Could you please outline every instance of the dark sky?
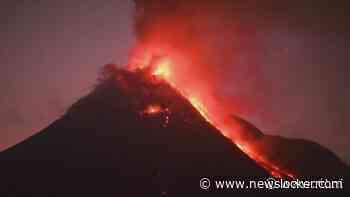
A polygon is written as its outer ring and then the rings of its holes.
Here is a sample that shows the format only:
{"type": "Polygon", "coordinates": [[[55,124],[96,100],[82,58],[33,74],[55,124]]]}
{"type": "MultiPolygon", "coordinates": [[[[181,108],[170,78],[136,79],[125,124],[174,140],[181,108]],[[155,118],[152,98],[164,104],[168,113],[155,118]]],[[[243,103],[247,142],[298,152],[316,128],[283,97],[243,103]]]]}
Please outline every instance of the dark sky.
{"type": "Polygon", "coordinates": [[[131,14],[132,3],[122,0],[107,0],[103,1],[89,0],[37,0],[33,1],[21,0],[1,0],[0,5],[0,22],[1,26],[0,37],[0,87],[1,91],[0,98],[0,149],[17,142],[46,126],[62,114],[67,107],[87,92],[92,89],[97,75],[98,68],[107,63],[112,62],[126,64],[128,52],[133,42],[131,14]]]}
{"type": "MultiPolygon", "coordinates": [[[[132,32],[132,2],[124,0],[106,0],[102,1],[92,0],[39,0],[35,1],[15,0],[2,0],[0,8],[0,23],[1,27],[0,38],[0,89],[0,150],[31,135],[59,117],[69,105],[93,88],[99,68],[104,64],[112,62],[125,64],[129,50],[133,45],[135,39],[132,32]]],[[[260,47],[258,63],[261,65],[264,76],[271,84],[270,101],[255,114],[246,114],[248,119],[270,134],[310,139],[328,147],[349,163],[350,157],[348,150],[350,146],[350,127],[347,119],[350,115],[350,106],[347,102],[350,98],[348,72],[350,39],[349,28],[345,4],[335,4],[323,0],[316,4],[293,4],[282,3],[259,11],[263,18],[258,23],[257,41],[260,47]],[[270,123],[262,122],[263,111],[266,110],[280,118],[275,122],[270,123]],[[294,10],[298,10],[303,14],[297,14],[294,10]]]]}
{"type": "Polygon", "coordinates": [[[350,106],[348,102],[350,98],[349,86],[350,60],[350,17],[346,13],[349,8],[347,1],[333,1],[322,0],[318,1],[308,1],[304,3],[300,1],[289,3],[283,2],[287,8],[278,12],[276,19],[260,24],[261,34],[261,40],[265,46],[261,62],[267,77],[272,83],[272,109],[277,116],[283,117],[278,125],[272,126],[270,132],[273,134],[310,139],[330,148],[349,163],[350,157],[348,150],[350,146],[350,127],[347,119],[350,115],[350,106]]]}

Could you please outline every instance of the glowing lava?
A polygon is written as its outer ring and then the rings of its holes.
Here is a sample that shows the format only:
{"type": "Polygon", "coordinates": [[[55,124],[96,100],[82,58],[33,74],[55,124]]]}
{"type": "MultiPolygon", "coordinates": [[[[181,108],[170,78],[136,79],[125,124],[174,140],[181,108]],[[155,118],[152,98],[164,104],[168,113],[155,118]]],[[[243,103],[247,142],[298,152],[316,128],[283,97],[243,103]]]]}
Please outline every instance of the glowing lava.
{"type": "Polygon", "coordinates": [[[144,111],[145,114],[152,115],[160,113],[163,111],[161,107],[162,106],[156,105],[149,105],[144,111]]]}
{"type": "Polygon", "coordinates": [[[170,69],[172,62],[168,59],[162,59],[156,66],[154,69],[153,73],[152,74],[160,78],[167,79],[169,79],[171,74],[171,70],[170,69]]]}
{"type": "Polygon", "coordinates": [[[208,112],[206,108],[203,104],[197,97],[191,96],[189,97],[188,98],[188,99],[190,102],[197,110],[207,121],[211,123],[211,121],[208,115],[208,112]]]}
{"type": "MultiPolygon", "coordinates": [[[[135,68],[141,69],[145,69],[146,67],[150,67],[152,76],[165,80],[175,89],[187,99],[197,111],[201,114],[204,119],[218,129],[223,135],[231,140],[241,150],[265,169],[270,172],[271,175],[277,178],[285,178],[296,179],[295,175],[277,166],[265,156],[260,154],[251,143],[240,140],[235,134],[236,134],[237,127],[224,121],[224,120],[228,113],[217,113],[213,110],[216,106],[212,98],[208,97],[208,94],[193,94],[196,93],[204,93],[199,90],[201,89],[192,88],[195,86],[189,86],[185,83],[181,83],[180,79],[182,76],[180,71],[175,69],[174,61],[167,57],[157,58],[156,62],[151,60],[149,54],[143,56],[148,57],[143,60],[141,58],[142,65],[135,68]],[[209,107],[208,102],[211,104],[209,107]]],[[[163,112],[163,109],[159,106],[155,105],[151,105],[146,108],[144,113],[151,115],[163,112]]],[[[169,122],[169,116],[168,114],[164,126],[165,128],[169,122]]]]}

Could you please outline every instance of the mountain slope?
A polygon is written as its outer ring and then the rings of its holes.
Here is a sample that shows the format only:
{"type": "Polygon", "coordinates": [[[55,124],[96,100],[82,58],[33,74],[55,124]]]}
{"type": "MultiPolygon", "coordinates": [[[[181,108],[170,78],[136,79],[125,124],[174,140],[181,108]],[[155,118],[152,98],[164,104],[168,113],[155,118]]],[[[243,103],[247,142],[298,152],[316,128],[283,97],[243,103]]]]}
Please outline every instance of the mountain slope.
{"type": "MultiPolygon", "coordinates": [[[[202,177],[253,180],[266,180],[270,175],[266,170],[240,150],[232,141],[222,135],[219,131],[206,121],[190,102],[163,80],[150,75],[148,70],[138,70],[134,72],[116,69],[113,65],[107,65],[97,86],[91,93],[74,104],[65,115],[37,134],[9,149],[0,153],[1,196],[66,196],[118,196],[122,195],[133,196],[137,195],[156,196],[179,196],[185,194],[202,195],[211,193],[200,189],[199,181],[202,177]]],[[[248,122],[236,116],[231,117],[241,127],[236,131],[245,133],[245,140],[258,155],[263,157],[273,164],[295,174],[302,178],[326,177],[338,179],[349,175],[349,167],[328,150],[317,144],[304,140],[293,140],[275,136],[268,136],[248,122]]],[[[232,196],[231,192],[219,192],[220,196],[232,196]]],[[[233,191],[247,191],[243,189],[233,191]]]]}
{"type": "Polygon", "coordinates": [[[3,196],[91,196],[146,195],[178,195],[187,192],[200,192],[199,181],[201,177],[223,176],[228,177],[267,177],[268,173],[242,152],[229,140],[224,137],[213,127],[193,108],[189,102],[162,80],[153,78],[142,71],[131,72],[123,70],[117,70],[107,66],[100,84],[88,95],[80,100],[69,109],[66,114],[42,131],[23,142],[5,151],[0,154],[1,192],[3,196]]]}
{"type": "Polygon", "coordinates": [[[267,135],[248,122],[236,116],[232,116],[232,118],[240,127],[240,132],[245,133],[245,139],[254,150],[260,155],[264,155],[266,159],[283,169],[286,169],[294,174],[299,178],[323,177],[324,178],[329,177],[336,178],[343,177],[349,177],[350,173],[350,167],[346,164],[333,153],[324,147],[314,142],[301,139],[289,139],[284,137],[278,136],[267,135]]]}

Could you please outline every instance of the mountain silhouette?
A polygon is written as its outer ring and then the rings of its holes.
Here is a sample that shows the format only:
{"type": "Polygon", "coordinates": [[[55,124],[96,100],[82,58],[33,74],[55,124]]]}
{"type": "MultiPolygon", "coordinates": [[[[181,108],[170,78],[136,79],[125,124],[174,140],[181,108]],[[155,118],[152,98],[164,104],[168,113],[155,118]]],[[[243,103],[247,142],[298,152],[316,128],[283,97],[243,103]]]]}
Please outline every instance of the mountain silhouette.
{"type": "MultiPolygon", "coordinates": [[[[24,141],[0,153],[0,167],[1,181],[0,196],[9,197],[33,196],[37,197],[50,196],[119,196],[123,195],[132,196],[140,195],[147,196],[176,196],[193,194],[205,195],[209,193],[200,189],[199,180],[204,177],[216,177],[239,178],[251,180],[269,177],[269,172],[252,160],[234,144],[203,118],[190,102],[164,81],[153,77],[141,70],[131,72],[126,70],[118,69],[112,65],[107,65],[104,69],[98,84],[91,93],[82,98],[69,108],[65,114],[46,128],[24,141]]],[[[332,171],[334,166],[339,167],[339,173],[344,173],[348,168],[340,160],[336,159],[327,163],[332,171]]],[[[287,149],[289,145],[296,145],[293,141],[276,145],[276,140],[272,140],[269,144],[287,149]]],[[[283,151],[283,159],[294,158],[293,152],[283,151]]],[[[328,154],[317,153],[317,162],[322,161],[322,156],[334,158],[328,154]]],[[[315,168],[322,169],[319,164],[314,163],[315,168]]],[[[311,169],[308,163],[305,170],[301,173],[311,169]]],[[[244,119],[238,119],[244,126],[244,119]]],[[[259,133],[257,137],[262,138],[263,134],[259,133]]],[[[303,155],[300,159],[304,160],[307,155],[303,155]]],[[[306,144],[302,149],[310,147],[306,144]]],[[[226,196],[233,196],[230,192],[226,196]]]]}

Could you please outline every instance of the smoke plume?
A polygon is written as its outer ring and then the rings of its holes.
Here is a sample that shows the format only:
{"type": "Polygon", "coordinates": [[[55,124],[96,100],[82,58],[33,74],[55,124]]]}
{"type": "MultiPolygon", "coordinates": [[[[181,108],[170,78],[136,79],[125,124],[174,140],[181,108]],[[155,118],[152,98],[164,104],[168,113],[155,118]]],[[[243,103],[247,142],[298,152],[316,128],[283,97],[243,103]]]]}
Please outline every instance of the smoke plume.
{"type": "Polygon", "coordinates": [[[190,91],[196,90],[199,98],[206,98],[203,102],[209,109],[223,111],[245,117],[259,127],[274,134],[312,139],[332,148],[345,157],[349,157],[345,150],[348,142],[341,131],[348,127],[347,121],[343,118],[348,116],[349,111],[343,107],[338,107],[333,103],[344,103],[342,98],[349,98],[344,88],[346,78],[342,73],[347,73],[347,65],[348,59],[345,54],[348,43],[346,38],[349,31],[348,18],[343,15],[347,8],[345,1],[336,1],[330,8],[328,0],[321,0],[316,2],[271,0],[267,1],[255,0],[220,0],[216,1],[208,0],[197,1],[193,0],[134,0],[136,9],[135,14],[135,27],[138,43],[131,55],[131,59],[138,63],[143,62],[152,54],[173,56],[178,63],[172,68],[176,74],[176,82],[190,91]],[[334,138],[333,142],[328,141],[330,135],[334,138]],[[329,116],[330,111],[335,112],[329,116]],[[332,133],[337,131],[338,135],[332,133]]]}
{"type": "Polygon", "coordinates": [[[187,87],[188,91],[193,91],[201,98],[205,98],[204,103],[212,110],[226,111],[228,106],[230,113],[243,115],[265,113],[257,110],[259,105],[264,106],[270,91],[268,83],[264,78],[261,67],[256,63],[259,56],[256,36],[257,26],[255,18],[256,12],[254,1],[189,1],[185,0],[149,1],[135,0],[136,9],[135,16],[135,29],[138,40],[138,45],[133,52],[132,57],[137,60],[145,59],[144,55],[148,53],[171,56],[176,63],[172,69],[176,76],[176,83],[187,87]]]}

